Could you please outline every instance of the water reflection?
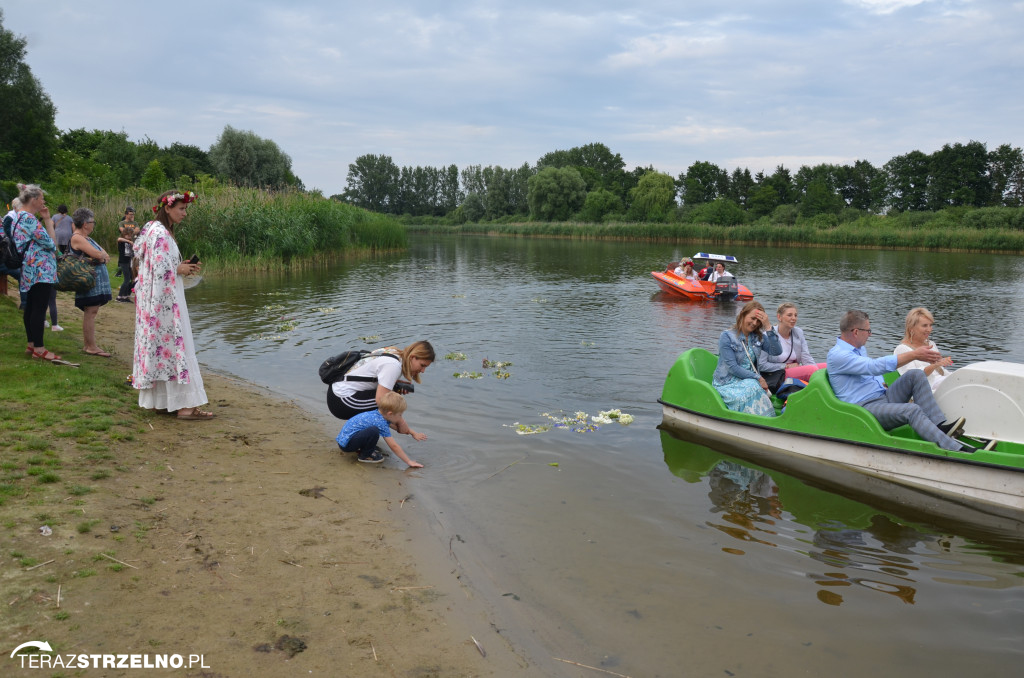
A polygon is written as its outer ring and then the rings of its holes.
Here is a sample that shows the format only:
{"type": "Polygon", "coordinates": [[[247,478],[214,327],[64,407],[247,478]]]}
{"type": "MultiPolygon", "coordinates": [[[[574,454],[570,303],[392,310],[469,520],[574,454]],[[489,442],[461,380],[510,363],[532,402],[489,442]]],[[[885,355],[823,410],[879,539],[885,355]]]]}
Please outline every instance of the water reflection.
{"type": "Polygon", "coordinates": [[[1024,544],[1002,548],[946,534],[934,526],[912,522],[864,503],[810,486],[798,478],[731,457],[697,443],[685,441],[663,431],[662,440],[665,463],[673,474],[692,484],[706,483],[710,502],[708,526],[734,541],[720,550],[735,556],[746,556],[755,548],[780,549],[813,562],[793,567],[804,572],[818,602],[837,607],[856,594],[884,594],[911,606],[918,602],[920,581],[936,581],[939,571],[944,584],[1016,589],[1024,585],[1018,565],[1024,555],[1024,544]],[[983,551],[992,559],[981,563],[972,558],[983,551]]]}

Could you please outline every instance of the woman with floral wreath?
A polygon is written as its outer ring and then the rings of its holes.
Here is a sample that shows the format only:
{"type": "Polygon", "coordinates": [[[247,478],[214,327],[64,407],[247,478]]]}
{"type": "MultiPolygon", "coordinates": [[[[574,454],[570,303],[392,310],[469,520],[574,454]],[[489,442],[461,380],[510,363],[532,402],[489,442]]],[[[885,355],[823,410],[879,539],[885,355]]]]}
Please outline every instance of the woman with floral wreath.
{"type": "Polygon", "coordinates": [[[201,264],[182,260],[174,233],[187,214],[187,206],[197,198],[193,192],[172,190],[161,195],[153,209],[157,217],[143,227],[136,241],[134,256],[138,263],[138,273],[136,285],[136,319],[133,384],[139,391],[139,405],[143,408],[176,412],[178,420],[211,420],[215,415],[199,407],[208,402],[196,356],[181,276],[192,275],[200,272],[201,264]]]}

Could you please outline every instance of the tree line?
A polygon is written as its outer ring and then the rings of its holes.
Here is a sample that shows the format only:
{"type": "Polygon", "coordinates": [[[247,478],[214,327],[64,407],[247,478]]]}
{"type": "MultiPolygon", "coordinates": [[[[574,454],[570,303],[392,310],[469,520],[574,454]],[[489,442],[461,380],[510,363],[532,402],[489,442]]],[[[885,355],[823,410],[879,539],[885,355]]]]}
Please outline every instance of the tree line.
{"type": "Polygon", "coordinates": [[[795,173],[780,164],[771,174],[738,167],[731,172],[709,161],[695,161],[675,178],[648,166],[627,171],[621,155],[598,143],[547,153],[532,166],[525,164],[515,169],[474,165],[464,168],[398,167],[388,155],[363,155],[350,164],[344,192],[333,197],[377,212],[414,217],[434,217],[457,223],[525,218],[546,221],[685,221],[729,225],[770,217],[777,221],[844,213],[879,214],[940,210],[952,207],[1024,207],[1024,151],[1005,143],[990,152],[984,142],[951,143],[930,154],[916,150],[893,158],[879,168],[862,159],[849,164],[802,165],[795,173]]]}
{"type": "Polygon", "coordinates": [[[177,142],[163,148],[147,137],[139,141],[130,141],[125,132],[77,129],[60,132],[55,125],[56,107],[25,61],[26,40],[3,27],[3,13],[0,9],[0,125],[0,200],[9,201],[15,193],[14,182],[43,183],[58,194],[72,194],[90,191],[99,193],[139,186],[158,192],[177,186],[184,187],[211,180],[242,186],[278,188],[289,186],[302,189],[302,181],[292,173],[290,157],[271,140],[262,138],[250,131],[237,130],[228,125],[209,149],[177,142]]]}

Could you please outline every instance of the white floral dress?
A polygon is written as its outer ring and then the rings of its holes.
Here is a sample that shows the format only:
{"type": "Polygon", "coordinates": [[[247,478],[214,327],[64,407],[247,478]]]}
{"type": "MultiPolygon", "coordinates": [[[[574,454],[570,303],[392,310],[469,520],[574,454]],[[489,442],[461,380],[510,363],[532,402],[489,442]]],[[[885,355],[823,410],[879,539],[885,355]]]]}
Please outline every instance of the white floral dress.
{"type": "Polygon", "coordinates": [[[135,243],[135,257],[139,261],[136,287],[136,319],[133,384],[139,391],[139,406],[148,409],[165,409],[169,411],[197,407],[208,402],[197,360],[182,283],[176,272],[181,256],[174,238],[162,223],[153,220],[144,226],[135,243]]]}

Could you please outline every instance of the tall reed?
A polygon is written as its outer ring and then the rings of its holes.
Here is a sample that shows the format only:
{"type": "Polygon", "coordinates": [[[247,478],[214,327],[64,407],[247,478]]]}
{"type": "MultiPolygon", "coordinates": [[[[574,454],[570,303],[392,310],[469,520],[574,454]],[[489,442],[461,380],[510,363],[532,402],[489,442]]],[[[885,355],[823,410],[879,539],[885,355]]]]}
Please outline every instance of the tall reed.
{"type": "MultiPolygon", "coordinates": [[[[175,234],[183,257],[198,254],[203,262],[224,269],[266,269],[313,265],[351,252],[404,249],[407,245],[406,230],[393,218],[298,191],[272,192],[259,189],[220,186],[200,187],[190,188],[198,194],[197,201],[189,206],[189,215],[175,234]]],[[[152,219],[156,195],[144,189],[133,189],[118,194],[61,196],[71,212],[79,205],[90,207],[96,213],[97,223],[94,238],[109,251],[116,251],[117,225],[129,204],[136,209],[136,221],[141,225],[152,219]]],[[[47,202],[55,212],[55,200],[52,196],[47,202]]]]}

